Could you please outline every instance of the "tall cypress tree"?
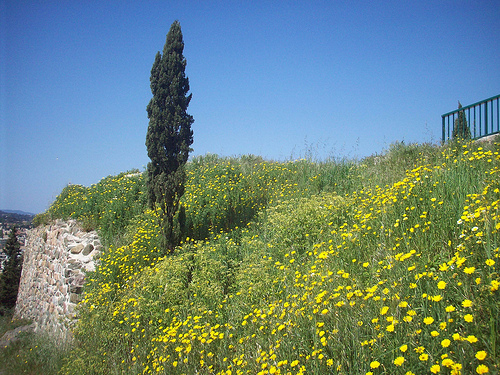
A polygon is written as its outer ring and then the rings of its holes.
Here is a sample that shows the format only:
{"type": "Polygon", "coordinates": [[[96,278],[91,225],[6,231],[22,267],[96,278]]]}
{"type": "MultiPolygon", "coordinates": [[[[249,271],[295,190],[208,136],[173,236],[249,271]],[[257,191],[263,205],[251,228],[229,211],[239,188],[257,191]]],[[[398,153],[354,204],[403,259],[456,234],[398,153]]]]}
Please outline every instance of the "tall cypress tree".
{"type": "Polygon", "coordinates": [[[11,231],[5,246],[4,251],[7,257],[4,263],[3,271],[0,275],[0,315],[3,311],[12,309],[16,303],[22,268],[22,258],[20,248],[20,244],[17,239],[15,226],[11,231]]]}
{"type": "MultiPolygon", "coordinates": [[[[455,139],[459,138],[460,139],[469,139],[471,138],[471,134],[470,129],[467,123],[466,117],[464,111],[460,111],[459,113],[458,111],[458,116],[455,120],[452,134],[452,138],[455,139]]],[[[462,108],[460,101],[458,101],[458,109],[462,108]]]]}
{"type": "Polygon", "coordinates": [[[147,180],[148,202],[152,209],[157,205],[161,208],[163,237],[165,241],[165,246],[170,252],[179,243],[183,224],[184,210],[179,207],[179,201],[184,193],[186,177],[185,167],[193,141],[193,134],[191,127],[194,121],[193,117],[186,112],[193,94],[188,94],[189,88],[189,81],[185,74],[186,60],[183,55],[184,44],[180,24],[176,20],[171,26],[167,36],[163,51],[163,55],[158,52],[155,57],[151,72],[150,83],[153,96],[147,107],[149,122],[146,141],[148,155],[151,160],[147,167],[147,180]]]}

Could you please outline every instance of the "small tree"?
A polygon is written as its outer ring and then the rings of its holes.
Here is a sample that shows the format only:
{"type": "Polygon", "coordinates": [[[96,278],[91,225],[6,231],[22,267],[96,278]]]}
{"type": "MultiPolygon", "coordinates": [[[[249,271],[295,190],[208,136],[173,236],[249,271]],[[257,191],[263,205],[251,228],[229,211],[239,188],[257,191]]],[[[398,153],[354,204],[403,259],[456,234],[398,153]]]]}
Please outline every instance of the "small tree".
{"type": "Polygon", "coordinates": [[[149,122],[146,141],[148,155],[151,160],[147,167],[147,188],[149,205],[153,209],[157,204],[161,209],[162,230],[166,248],[170,251],[179,243],[184,223],[184,211],[182,206],[179,210],[179,201],[183,194],[186,177],[185,167],[193,141],[193,133],[190,127],[194,121],[193,117],[186,112],[193,94],[188,95],[189,87],[189,81],[185,74],[186,61],[183,55],[184,44],[179,21],[175,21],[168,32],[163,54],[157,53],[152,67],[150,80],[153,97],[147,107],[149,122]]]}
{"type": "MultiPolygon", "coordinates": [[[[455,119],[454,124],[452,136],[453,139],[470,139],[471,137],[471,133],[468,125],[467,122],[464,111],[460,111],[459,113],[458,111],[458,117],[455,119]]],[[[459,100],[458,105],[458,109],[459,109],[463,108],[459,100]]]]}
{"type": "Polygon", "coordinates": [[[20,244],[17,239],[15,226],[11,231],[5,246],[4,251],[7,257],[4,263],[3,271],[0,275],[0,315],[3,311],[12,309],[16,303],[22,268],[22,258],[20,248],[20,244]]]}

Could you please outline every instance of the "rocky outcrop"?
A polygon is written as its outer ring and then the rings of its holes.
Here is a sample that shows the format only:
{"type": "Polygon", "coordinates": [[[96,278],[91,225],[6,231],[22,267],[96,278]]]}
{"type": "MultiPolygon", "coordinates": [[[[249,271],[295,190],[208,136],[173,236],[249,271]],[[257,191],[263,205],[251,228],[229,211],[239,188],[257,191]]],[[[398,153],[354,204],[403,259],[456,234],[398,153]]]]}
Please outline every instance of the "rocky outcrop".
{"type": "Polygon", "coordinates": [[[23,267],[14,318],[31,320],[35,323],[36,331],[43,331],[63,340],[71,339],[71,327],[76,320],[76,305],[82,298],[83,287],[86,273],[95,270],[95,263],[102,248],[100,240],[96,232],[84,232],[75,220],[65,221],[59,220],[50,225],[41,226],[29,231],[25,246],[23,267]]]}

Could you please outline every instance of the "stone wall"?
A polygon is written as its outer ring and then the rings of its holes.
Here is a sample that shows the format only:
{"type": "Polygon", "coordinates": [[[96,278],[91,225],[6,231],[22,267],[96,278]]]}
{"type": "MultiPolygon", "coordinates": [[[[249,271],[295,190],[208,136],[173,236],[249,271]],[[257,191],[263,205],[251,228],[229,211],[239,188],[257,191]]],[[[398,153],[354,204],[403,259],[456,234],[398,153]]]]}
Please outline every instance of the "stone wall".
{"type": "Polygon", "coordinates": [[[71,328],[76,320],[76,305],[81,299],[86,272],[95,270],[95,262],[103,247],[96,232],[84,232],[75,220],[65,221],[59,220],[50,225],[38,227],[29,231],[25,246],[23,267],[14,318],[32,320],[36,325],[35,331],[43,331],[63,340],[71,339],[71,328]]]}

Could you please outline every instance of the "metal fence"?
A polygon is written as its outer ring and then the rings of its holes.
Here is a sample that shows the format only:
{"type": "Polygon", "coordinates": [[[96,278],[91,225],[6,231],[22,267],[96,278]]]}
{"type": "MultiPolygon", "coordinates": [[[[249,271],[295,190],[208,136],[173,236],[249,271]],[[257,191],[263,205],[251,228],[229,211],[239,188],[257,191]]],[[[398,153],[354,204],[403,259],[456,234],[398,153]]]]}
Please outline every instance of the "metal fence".
{"type": "Polygon", "coordinates": [[[463,138],[470,138],[475,139],[498,133],[500,132],[500,95],[498,95],[455,110],[442,115],[442,142],[458,137],[463,138]]]}

